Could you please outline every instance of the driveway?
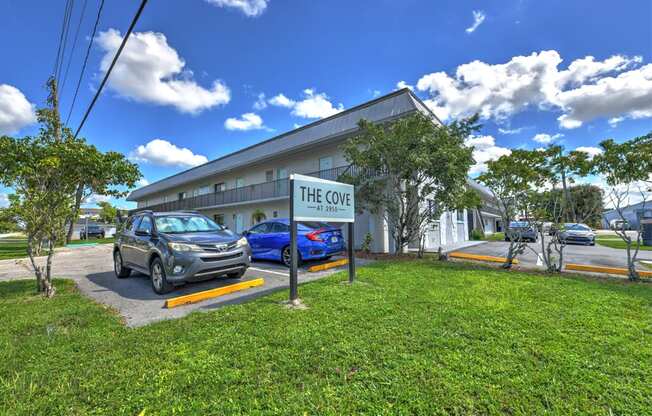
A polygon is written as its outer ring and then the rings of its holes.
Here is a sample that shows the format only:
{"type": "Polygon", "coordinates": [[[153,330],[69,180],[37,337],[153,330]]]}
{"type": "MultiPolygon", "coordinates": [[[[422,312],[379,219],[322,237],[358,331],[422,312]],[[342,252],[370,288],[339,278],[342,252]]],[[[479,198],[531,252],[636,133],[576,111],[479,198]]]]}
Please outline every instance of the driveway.
{"type": "MultiPolygon", "coordinates": [[[[81,247],[58,252],[54,259],[53,268],[53,276],[73,279],[82,293],[100,303],[110,306],[120,314],[128,326],[139,326],[161,320],[182,317],[194,311],[206,311],[225,305],[242,302],[252,298],[287,288],[289,284],[288,269],[280,264],[269,262],[254,262],[241,280],[221,278],[181,286],[169,294],[161,296],[154,293],[148,277],[135,272],[128,279],[117,279],[113,273],[112,254],[113,245],[106,244],[90,247],[81,247]],[[164,305],[166,299],[219,287],[249,279],[264,278],[264,285],[197,303],[168,309],[164,305]]],[[[28,259],[0,261],[0,281],[29,278],[34,279],[32,269],[28,259]]],[[[303,266],[299,272],[299,284],[322,278],[342,269],[333,269],[309,274],[303,266]]],[[[364,265],[366,261],[357,258],[356,265],[364,265]]]]}
{"type": "MultiPolygon", "coordinates": [[[[625,268],[627,265],[626,254],[625,250],[617,249],[606,247],[596,244],[595,246],[573,245],[567,245],[564,249],[563,254],[565,263],[574,263],[600,266],[625,268]]],[[[484,244],[458,250],[467,253],[505,257],[508,251],[509,243],[502,241],[490,241],[484,244]]],[[[534,249],[537,253],[541,252],[541,241],[534,243],[528,243],[529,248],[521,255],[518,256],[519,262],[526,267],[536,267],[537,260],[537,256],[532,249],[534,249]]],[[[638,260],[652,261],[652,251],[639,251],[638,260]]]]}

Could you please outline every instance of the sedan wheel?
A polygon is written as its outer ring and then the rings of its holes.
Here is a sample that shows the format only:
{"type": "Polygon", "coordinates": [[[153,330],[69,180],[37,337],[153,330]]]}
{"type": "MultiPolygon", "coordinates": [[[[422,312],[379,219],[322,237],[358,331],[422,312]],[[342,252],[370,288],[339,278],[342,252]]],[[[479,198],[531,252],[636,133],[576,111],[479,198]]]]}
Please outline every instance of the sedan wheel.
{"type": "MultiPolygon", "coordinates": [[[[285,266],[290,267],[291,267],[291,254],[290,247],[288,246],[283,249],[282,256],[282,261],[285,266]]],[[[297,261],[297,265],[301,265],[301,257],[299,253],[297,261]]]]}

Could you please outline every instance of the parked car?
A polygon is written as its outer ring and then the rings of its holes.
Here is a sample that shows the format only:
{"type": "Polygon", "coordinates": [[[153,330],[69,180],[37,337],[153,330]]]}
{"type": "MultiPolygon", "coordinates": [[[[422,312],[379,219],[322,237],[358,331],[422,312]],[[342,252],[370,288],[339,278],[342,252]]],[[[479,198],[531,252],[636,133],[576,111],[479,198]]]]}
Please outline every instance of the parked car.
{"type": "MultiPolygon", "coordinates": [[[[290,252],[290,221],[286,219],[273,219],[258,224],[243,233],[246,237],[252,250],[252,258],[279,261],[289,267],[291,259],[290,252]]],[[[297,224],[297,245],[299,253],[299,263],[304,260],[328,259],[333,255],[345,250],[345,243],[340,229],[321,222],[302,222],[297,224]]]]}
{"type": "Polygon", "coordinates": [[[595,245],[595,233],[590,227],[585,224],[575,223],[566,223],[562,229],[559,234],[559,240],[566,243],[570,243],[587,244],[592,246],[595,245]]]}
{"type": "Polygon", "coordinates": [[[509,225],[507,232],[505,234],[505,241],[518,240],[536,242],[538,239],[538,231],[534,225],[527,221],[512,221],[509,225]]]}
{"type": "Polygon", "coordinates": [[[105,230],[101,226],[97,225],[89,225],[87,230],[86,227],[82,227],[80,231],[80,239],[84,240],[90,238],[105,238],[105,230]]]}
{"type": "Polygon", "coordinates": [[[150,276],[153,289],[157,294],[163,294],[186,282],[200,281],[225,275],[230,278],[241,278],[249,267],[251,259],[251,252],[247,239],[225,228],[199,213],[189,212],[172,212],[156,213],[145,211],[130,217],[121,231],[117,232],[113,251],[115,275],[120,278],[128,277],[133,269],[150,276]]]}
{"type": "Polygon", "coordinates": [[[632,229],[628,221],[620,219],[614,219],[610,221],[609,225],[610,229],[615,230],[628,230],[632,229]]]}

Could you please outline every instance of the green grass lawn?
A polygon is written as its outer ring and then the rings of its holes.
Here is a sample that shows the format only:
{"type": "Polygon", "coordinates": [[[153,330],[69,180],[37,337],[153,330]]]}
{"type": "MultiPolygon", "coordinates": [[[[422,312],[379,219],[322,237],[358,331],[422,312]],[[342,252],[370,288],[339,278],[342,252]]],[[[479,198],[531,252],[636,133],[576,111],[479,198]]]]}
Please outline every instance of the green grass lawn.
{"type": "MultiPolygon", "coordinates": [[[[13,237],[11,238],[6,238],[0,239],[0,260],[22,258],[27,257],[27,239],[13,237]]],[[[114,237],[110,237],[108,238],[101,239],[75,240],[70,245],[92,243],[105,244],[114,243],[114,237]]]]}
{"type": "Polygon", "coordinates": [[[113,313],[79,295],[69,281],[56,281],[59,291],[55,298],[47,301],[33,294],[33,281],[0,283],[0,316],[7,317],[0,326],[0,414],[134,414],[146,409],[146,414],[336,414],[500,414],[523,415],[543,414],[652,415],[652,286],[506,272],[459,264],[408,261],[379,263],[358,270],[360,283],[351,286],[341,283],[346,277],[342,273],[299,287],[308,310],[289,310],[278,303],[286,297],[285,291],[247,303],[135,329],[125,328],[113,313]]]}
{"type": "Polygon", "coordinates": [[[504,241],[505,236],[503,232],[498,232],[488,235],[485,236],[484,240],[491,241],[504,241]]]}
{"type": "MultiPolygon", "coordinates": [[[[598,236],[595,241],[600,245],[613,248],[622,249],[626,249],[626,244],[622,239],[617,236],[598,236]]],[[[639,250],[645,250],[652,251],[652,246],[641,245],[639,250]]]]}

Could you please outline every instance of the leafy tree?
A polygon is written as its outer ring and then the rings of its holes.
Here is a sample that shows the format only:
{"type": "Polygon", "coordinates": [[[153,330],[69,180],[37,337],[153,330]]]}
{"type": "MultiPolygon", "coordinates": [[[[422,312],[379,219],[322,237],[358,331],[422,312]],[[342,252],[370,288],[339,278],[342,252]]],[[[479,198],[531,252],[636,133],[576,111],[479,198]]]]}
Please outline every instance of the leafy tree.
{"type": "MultiPolygon", "coordinates": [[[[549,221],[561,223],[577,221],[579,223],[585,223],[590,226],[595,228],[599,227],[602,221],[602,213],[604,210],[604,192],[600,187],[589,184],[572,185],[569,189],[575,212],[575,218],[566,210],[555,209],[557,210],[547,212],[545,219],[549,221]]],[[[564,194],[562,189],[557,188],[553,190],[543,192],[541,196],[551,200],[564,200],[564,194]]]]}
{"type": "Polygon", "coordinates": [[[564,154],[564,147],[557,145],[552,145],[546,149],[549,160],[548,163],[553,175],[557,178],[562,187],[563,193],[562,205],[566,218],[569,218],[569,222],[578,223],[576,203],[570,191],[570,185],[574,180],[574,176],[585,176],[591,171],[592,165],[588,154],[580,151],[572,151],[564,154]]]}
{"type": "Polygon", "coordinates": [[[101,222],[107,223],[111,223],[115,222],[118,212],[117,208],[112,205],[106,201],[101,201],[97,203],[100,208],[99,218],[101,222]]]}
{"type": "Polygon", "coordinates": [[[70,216],[73,207],[74,183],[69,167],[77,162],[70,129],[62,128],[59,117],[55,79],[48,80],[49,94],[47,101],[48,107],[37,111],[37,118],[41,125],[39,133],[36,137],[28,137],[17,139],[5,136],[0,138],[0,183],[14,189],[14,194],[10,196],[10,207],[11,215],[18,219],[24,225],[27,236],[27,249],[36,277],[38,291],[48,297],[54,296],[55,291],[51,277],[51,267],[55,245],[62,240],[66,221],[70,216]],[[45,265],[37,263],[36,257],[44,253],[48,254],[45,265]]]}
{"type": "MultiPolygon", "coordinates": [[[[649,183],[652,173],[652,152],[650,140],[652,133],[646,136],[640,137],[621,143],[617,143],[611,139],[603,141],[599,144],[603,152],[595,157],[593,161],[595,171],[601,175],[609,187],[607,197],[621,218],[625,223],[624,209],[630,204],[630,196],[635,193],[641,197],[644,211],[649,195],[649,183]]],[[[615,229],[616,234],[625,242],[628,266],[628,276],[630,280],[639,280],[639,275],[636,269],[636,263],[641,243],[642,231],[642,226],[640,222],[634,238],[623,229],[615,229]]]]}
{"type": "Polygon", "coordinates": [[[358,170],[347,179],[356,185],[356,205],[382,215],[388,223],[390,233],[395,243],[395,253],[403,252],[410,241],[422,241],[426,225],[440,216],[443,211],[466,208],[470,204],[477,204],[477,195],[467,187],[467,173],[473,162],[472,149],[464,145],[464,139],[479,128],[476,116],[445,126],[439,126],[431,119],[421,114],[416,114],[387,124],[375,123],[364,120],[359,121],[360,133],[343,145],[344,156],[358,170]]]}
{"type": "Polygon", "coordinates": [[[127,193],[129,188],[134,188],[136,181],[142,177],[138,167],[129,161],[120,153],[110,151],[103,153],[82,139],[74,141],[75,151],[78,156],[78,161],[75,165],[70,167],[76,183],[74,210],[68,222],[68,231],[66,237],[67,243],[71,240],[75,221],[79,214],[81,203],[94,194],[122,197],[127,193]]]}
{"type": "Polygon", "coordinates": [[[524,252],[528,245],[523,241],[521,233],[509,233],[509,224],[520,217],[530,218],[534,212],[533,205],[537,205],[536,190],[540,189],[550,178],[549,173],[545,168],[546,160],[546,152],[517,149],[508,154],[487,163],[487,170],[477,178],[492,192],[497,204],[505,230],[505,234],[508,238],[510,243],[504,268],[511,268],[516,257],[524,252]]]}
{"type": "Polygon", "coordinates": [[[18,220],[9,208],[0,208],[0,233],[15,232],[19,230],[18,220]]]}

